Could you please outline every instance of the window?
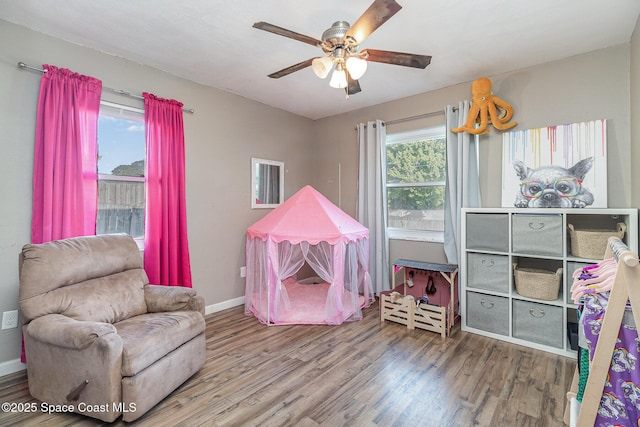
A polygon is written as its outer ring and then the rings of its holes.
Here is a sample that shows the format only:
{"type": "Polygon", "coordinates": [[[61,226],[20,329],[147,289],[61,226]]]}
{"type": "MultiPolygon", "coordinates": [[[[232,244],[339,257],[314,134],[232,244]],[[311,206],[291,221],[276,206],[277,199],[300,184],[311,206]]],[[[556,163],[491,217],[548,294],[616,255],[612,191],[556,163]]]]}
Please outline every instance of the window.
{"type": "Polygon", "coordinates": [[[144,190],[144,176],[146,153],[144,119],[144,110],[102,101],[100,110],[98,126],[98,209],[96,234],[105,234],[125,233],[135,238],[139,246],[143,246],[145,197],[144,190]]]}
{"type": "Polygon", "coordinates": [[[446,157],[445,126],[438,126],[407,132],[388,134],[386,141],[387,205],[389,237],[410,240],[443,241],[445,192],[446,157]]]}

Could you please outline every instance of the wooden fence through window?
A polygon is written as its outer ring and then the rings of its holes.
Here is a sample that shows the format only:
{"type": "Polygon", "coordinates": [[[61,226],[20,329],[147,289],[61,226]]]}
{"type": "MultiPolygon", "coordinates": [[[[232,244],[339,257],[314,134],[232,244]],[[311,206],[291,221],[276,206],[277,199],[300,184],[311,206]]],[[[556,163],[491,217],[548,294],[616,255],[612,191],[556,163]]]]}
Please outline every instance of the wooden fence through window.
{"type": "Polygon", "coordinates": [[[110,180],[99,180],[98,185],[98,210],[96,230],[97,234],[102,234],[125,233],[135,237],[140,237],[144,235],[144,207],[145,199],[143,182],[120,181],[110,180]]]}

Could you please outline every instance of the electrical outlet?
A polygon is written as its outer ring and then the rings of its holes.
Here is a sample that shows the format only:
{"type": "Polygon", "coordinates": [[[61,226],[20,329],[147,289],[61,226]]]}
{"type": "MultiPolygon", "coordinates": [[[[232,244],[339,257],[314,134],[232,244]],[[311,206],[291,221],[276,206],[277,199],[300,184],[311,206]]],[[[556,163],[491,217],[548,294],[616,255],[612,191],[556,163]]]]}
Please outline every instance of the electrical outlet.
{"type": "Polygon", "coordinates": [[[7,311],[3,313],[2,320],[2,324],[1,329],[5,329],[16,328],[18,325],[18,310],[14,310],[10,311],[7,311]]]}
{"type": "Polygon", "coordinates": [[[242,278],[246,277],[246,266],[242,266],[241,268],[240,266],[240,277],[242,278]]]}

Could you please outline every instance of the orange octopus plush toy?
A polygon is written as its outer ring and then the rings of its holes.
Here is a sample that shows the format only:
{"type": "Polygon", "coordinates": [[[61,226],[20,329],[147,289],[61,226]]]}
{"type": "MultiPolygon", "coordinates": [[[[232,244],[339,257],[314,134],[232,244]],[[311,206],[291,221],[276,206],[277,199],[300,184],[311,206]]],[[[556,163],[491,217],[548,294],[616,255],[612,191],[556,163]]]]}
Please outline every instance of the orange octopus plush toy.
{"type": "Polygon", "coordinates": [[[499,130],[507,130],[517,125],[517,122],[506,123],[513,117],[513,107],[505,101],[493,95],[491,91],[492,85],[490,78],[478,78],[472,84],[472,103],[466,123],[462,127],[451,129],[452,132],[467,132],[471,134],[486,134],[490,131],[487,129],[489,117],[493,127],[499,130]],[[480,123],[480,126],[476,128],[474,123],[480,123]]]}

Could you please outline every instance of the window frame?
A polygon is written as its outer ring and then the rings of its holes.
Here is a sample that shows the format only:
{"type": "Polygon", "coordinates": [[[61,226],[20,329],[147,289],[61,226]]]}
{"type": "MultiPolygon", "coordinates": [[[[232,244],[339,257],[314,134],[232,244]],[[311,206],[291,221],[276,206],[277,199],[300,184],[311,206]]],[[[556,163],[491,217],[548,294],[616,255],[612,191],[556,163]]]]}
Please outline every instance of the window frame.
{"type": "MultiPolygon", "coordinates": [[[[445,145],[446,143],[446,126],[441,124],[408,131],[391,133],[386,135],[385,146],[385,169],[386,167],[386,148],[388,145],[405,143],[419,139],[432,139],[436,137],[445,137],[445,145]]],[[[434,230],[425,230],[407,229],[387,226],[387,234],[389,239],[427,242],[440,243],[444,243],[444,231],[434,230]]],[[[412,182],[410,183],[386,183],[385,192],[391,188],[422,187],[444,186],[446,195],[446,180],[444,181],[412,182]]],[[[388,202],[385,207],[387,218],[389,206],[388,202]]],[[[383,172],[387,177],[387,169],[383,172]]]]}
{"type": "MultiPolygon", "coordinates": [[[[135,182],[140,182],[145,183],[146,176],[137,176],[115,175],[97,173],[97,181],[112,181],[135,182]]],[[[99,105],[117,109],[124,110],[136,113],[141,114],[144,122],[144,109],[102,100],[101,100],[99,105]]],[[[131,236],[138,246],[141,251],[143,251],[145,237],[143,228],[143,232],[142,236],[131,236]]],[[[98,154],[100,151],[100,144],[98,139],[98,154]]],[[[100,202],[98,194],[98,204],[100,202]]],[[[146,202],[144,207],[146,212],[146,202]]],[[[145,163],[146,161],[146,152],[145,154],[145,163]]],[[[98,131],[98,137],[99,135],[99,129],[98,131]]]]}

